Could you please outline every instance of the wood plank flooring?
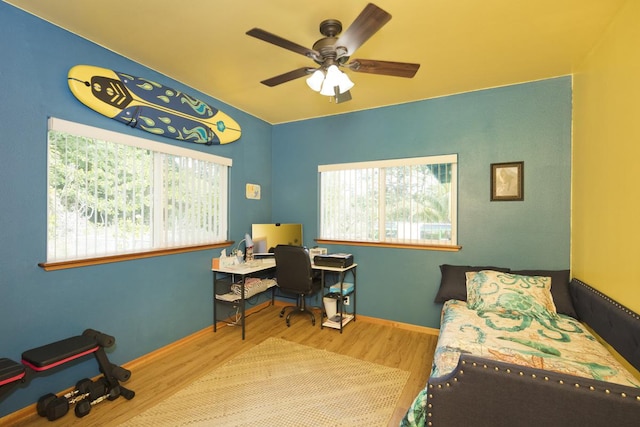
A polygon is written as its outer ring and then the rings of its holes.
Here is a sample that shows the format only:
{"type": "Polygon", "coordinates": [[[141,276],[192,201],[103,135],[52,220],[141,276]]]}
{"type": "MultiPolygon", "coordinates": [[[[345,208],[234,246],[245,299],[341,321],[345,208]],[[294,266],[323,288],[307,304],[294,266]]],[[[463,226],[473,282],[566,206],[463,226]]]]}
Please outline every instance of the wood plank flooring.
{"type": "Polygon", "coordinates": [[[427,329],[416,328],[360,317],[346,326],[342,334],[330,328],[319,329],[319,315],[313,328],[307,316],[293,316],[290,328],[278,314],[281,307],[275,306],[262,307],[247,318],[246,340],[242,341],[240,328],[233,326],[219,328],[216,334],[210,329],[199,332],[190,337],[126,366],[132,371],[131,379],[122,385],[135,391],[136,397],[129,401],[123,398],[103,402],[93,407],[89,415],[83,418],[76,418],[72,408],[67,415],[53,423],[35,414],[35,406],[0,419],[1,425],[28,426],[80,425],[85,426],[115,426],[160,402],[226,361],[271,337],[280,338],[301,344],[408,371],[411,375],[403,391],[389,425],[396,427],[419,391],[423,388],[427,381],[437,340],[437,336],[427,329]]]}

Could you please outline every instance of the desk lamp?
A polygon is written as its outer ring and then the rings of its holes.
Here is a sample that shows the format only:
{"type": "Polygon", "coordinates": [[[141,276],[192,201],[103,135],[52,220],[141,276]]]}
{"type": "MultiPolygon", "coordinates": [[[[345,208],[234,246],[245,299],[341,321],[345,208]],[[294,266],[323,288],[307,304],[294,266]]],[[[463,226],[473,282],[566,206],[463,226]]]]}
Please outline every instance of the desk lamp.
{"type": "Polygon", "coordinates": [[[236,246],[232,253],[236,255],[237,256],[242,256],[242,252],[239,249],[240,246],[242,242],[245,242],[246,253],[246,257],[245,260],[248,261],[252,261],[253,259],[253,248],[254,244],[251,237],[248,233],[246,233],[244,239],[239,242],[236,246]]]}

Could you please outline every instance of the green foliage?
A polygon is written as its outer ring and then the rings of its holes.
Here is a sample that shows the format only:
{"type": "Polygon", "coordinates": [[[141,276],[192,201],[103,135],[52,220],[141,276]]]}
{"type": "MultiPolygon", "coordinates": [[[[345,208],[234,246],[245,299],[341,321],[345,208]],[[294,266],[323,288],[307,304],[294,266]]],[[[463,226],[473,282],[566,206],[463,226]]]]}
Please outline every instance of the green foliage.
{"type": "Polygon", "coordinates": [[[67,211],[74,212],[96,226],[109,227],[117,224],[126,232],[135,232],[150,226],[151,210],[153,158],[151,152],[123,145],[101,141],[83,137],[75,137],[59,132],[51,131],[49,136],[50,176],[50,189],[59,205],[67,211]]]}

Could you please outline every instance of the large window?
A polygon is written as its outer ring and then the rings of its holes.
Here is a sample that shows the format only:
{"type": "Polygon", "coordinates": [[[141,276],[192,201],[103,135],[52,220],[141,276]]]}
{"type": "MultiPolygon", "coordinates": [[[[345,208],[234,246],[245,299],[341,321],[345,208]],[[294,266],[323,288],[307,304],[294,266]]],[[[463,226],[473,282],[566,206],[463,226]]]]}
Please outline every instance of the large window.
{"type": "Polygon", "coordinates": [[[168,248],[201,245],[225,241],[227,237],[228,170],[232,160],[196,151],[53,118],[49,120],[48,145],[48,215],[47,262],[63,261],[140,252],[168,248]]]}
{"type": "Polygon", "coordinates": [[[456,212],[457,170],[457,155],[438,156],[319,166],[320,184],[320,240],[330,240],[435,246],[457,246],[456,212]]]}

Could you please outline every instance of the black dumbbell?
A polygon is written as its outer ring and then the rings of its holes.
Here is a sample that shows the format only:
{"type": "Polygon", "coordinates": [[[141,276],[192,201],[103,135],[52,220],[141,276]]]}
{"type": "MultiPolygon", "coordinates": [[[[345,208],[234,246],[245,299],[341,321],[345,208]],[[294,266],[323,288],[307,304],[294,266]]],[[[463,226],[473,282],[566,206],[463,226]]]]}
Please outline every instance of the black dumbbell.
{"type": "Polygon", "coordinates": [[[81,418],[89,414],[93,406],[107,399],[110,400],[114,400],[119,397],[120,393],[119,387],[116,386],[109,391],[109,393],[103,395],[91,401],[87,400],[82,401],[76,405],[75,410],[74,410],[77,417],[81,418]]]}
{"type": "Polygon", "coordinates": [[[70,398],[77,395],[80,395],[88,393],[90,389],[93,385],[94,383],[91,379],[85,378],[76,383],[75,390],[71,392],[66,394],[65,397],[70,398]]]}
{"type": "Polygon", "coordinates": [[[65,415],[69,409],[69,405],[83,399],[88,395],[88,391],[93,384],[92,380],[86,378],[77,382],[74,389],[63,396],[59,397],[52,393],[47,394],[39,398],[36,407],[38,415],[45,417],[45,416],[51,421],[58,419],[65,415]]]}
{"type": "Polygon", "coordinates": [[[56,395],[52,393],[48,393],[48,394],[42,396],[38,399],[36,408],[39,416],[44,417],[48,414],[46,412],[48,405],[52,402],[57,399],[56,395]]]}
{"type": "Polygon", "coordinates": [[[49,421],[53,421],[62,417],[68,413],[69,407],[69,401],[63,396],[57,397],[47,404],[46,409],[46,416],[49,421]]]}

